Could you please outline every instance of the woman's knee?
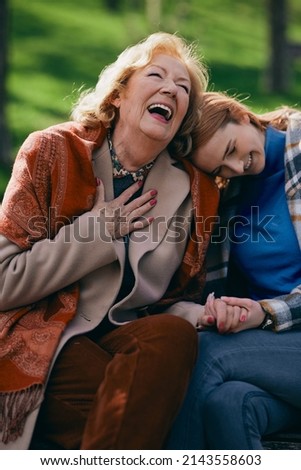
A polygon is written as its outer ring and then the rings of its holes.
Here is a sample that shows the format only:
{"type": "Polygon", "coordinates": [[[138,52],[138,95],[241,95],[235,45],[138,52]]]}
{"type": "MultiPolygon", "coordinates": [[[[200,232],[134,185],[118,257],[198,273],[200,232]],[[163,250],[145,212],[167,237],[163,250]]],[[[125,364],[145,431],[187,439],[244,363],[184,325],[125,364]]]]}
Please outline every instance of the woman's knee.
{"type": "Polygon", "coordinates": [[[226,423],[229,428],[235,428],[234,423],[241,421],[245,428],[253,429],[253,432],[265,434],[269,421],[269,417],[275,405],[275,411],[277,406],[289,406],[281,402],[271,395],[263,390],[249,383],[237,381],[229,381],[219,386],[208,395],[206,402],[205,410],[206,421],[226,423]]]}
{"type": "Polygon", "coordinates": [[[178,356],[185,355],[187,359],[191,356],[195,361],[197,352],[197,333],[195,328],[185,319],[169,314],[161,314],[155,316],[150,320],[155,333],[158,346],[165,350],[174,356],[178,356]]]}
{"type": "Polygon", "coordinates": [[[152,361],[162,361],[174,364],[177,360],[181,364],[190,364],[195,362],[197,350],[197,334],[195,329],[187,320],[168,314],[159,314],[146,317],[136,320],[118,328],[101,339],[99,343],[103,348],[113,355],[117,353],[146,356],[152,361]]]}
{"type": "Polygon", "coordinates": [[[148,317],[146,323],[149,330],[151,332],[152,338],[147,341],[152,353],[159,358],[160,362],[165,358],[165,364],[169,363],[172,368],[179,371],[179,373],[185,373],[188,369],[190,373],[195,363],[197,355],[197,334],[196,330],[187,320],[168,314],[160,314],[153,317],[148,317]]]}
{"type": "Polygon", "coordinates": [[[171,314],[161,314],[149,317],[147,317],[153,321],[157,322],[158,330],[167,332],[171,336],[179,337],[180,336],[189,341],[193,340],[193,341],[197,342],[197,335],[196,328],[190,323],[185,319],[171,314]]]}
{"type": "Polygon", "coordinates": [[[252,385],[247,383],[236,381],[229,381],[214,389],[208,396],[205,403],[204,421],[208,442],[211,449],[221,448],[222,449],[236,448],[240,449],[245,448],[260,448],[260,440],[262,428],[266,427],[266,413],[258,413],[258,404],[261,402],[264,392],[252,385]]]}
{"type": "MultiPolygon", "coordinates": [[[[158,347],[176,349],[178,348],[197,351],[197,334],[196,330],[187,320],[170,314],[159,314],[145,317],[129,324],[127,326],[132,335],[133,335],[137,338],[138,342],[144,343],[157,344],[158,347]]],[[[126,328],[123,332],[126,333],[126,328]]]]}
{"type": "Polygon", "coordinates": [[[221,384],[210,392],[206,399],[205,406],[205,414],[207,418],[213,417],[218,420],[229,422],[229,420],[236,419],[239,413],[241,413],[245,403],[246,397],[250,391],[248,384],[234,381],[230,381],[221,384]]]}

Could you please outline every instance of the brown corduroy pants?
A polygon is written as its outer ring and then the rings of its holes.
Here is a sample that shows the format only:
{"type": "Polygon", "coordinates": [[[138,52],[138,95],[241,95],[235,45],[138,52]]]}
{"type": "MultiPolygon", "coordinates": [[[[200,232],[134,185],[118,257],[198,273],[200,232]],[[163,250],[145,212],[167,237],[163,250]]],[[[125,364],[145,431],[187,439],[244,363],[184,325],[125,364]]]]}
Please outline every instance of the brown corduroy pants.
{"type": "Polygon", "coordinates": [[[162,314],[143,318],[124,325],[100,337],[96,342],[85,336],[78,336],[68,342],[59,356],[52,371],[34,433],[32,448],[36,448],[35,441],[42,441],[44,448],[79,449],[162,449],[167,435],[183,399],[196,357],[197,343],[196,331],[187,321],[172,315],[162,314]]]}

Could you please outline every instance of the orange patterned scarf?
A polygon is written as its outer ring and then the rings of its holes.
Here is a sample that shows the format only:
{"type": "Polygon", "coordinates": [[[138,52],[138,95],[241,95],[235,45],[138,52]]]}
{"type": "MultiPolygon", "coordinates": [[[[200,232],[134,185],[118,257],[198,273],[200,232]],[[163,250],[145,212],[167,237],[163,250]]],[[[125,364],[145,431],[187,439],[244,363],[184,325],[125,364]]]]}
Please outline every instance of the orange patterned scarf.
{"type": "Polygon", "coordinates": [[[205,259],[207,250],[217,214],[219,201],[219,189],[212,178],[197,169],[188,160],[182,160],[185,169],[190,176],[191,194],[194,211],[191,231],[182,263],[174,275],[165,296],[157,303],[149,308],[150,313],[158,313],[162,311],[162,307],[167,307],[178,301],[184,300],[200,302],[201,300],[206,278],[206,266],[205,259]]]}
{"type": "MultiPolygon", "coordinates": [[[[17,156],[11,178],[4,197],[0,214],[0,232],[23,250],[29,250],[33,243],[44,238],[54,238],[61,225],[92,208],[96,189],[91,162],[92,151],[102,143],[106,129],[88,130],[75,123],[66,123],[30,135],[23,144],[17,156]]],[[[78,285],[72,285],[54,294],[31,305],[0,313],[0,431],[4,443],[17,439],[22,433],[27,415],[37,406],[42,399],[46,380],[50,365],[62,333],[65,327],[75,314],[78,298],[78,285]]]]}
{"type": "MultiPolygon", "coordinates": [[[[33,243],[45,238],[54,238],[60,227],[69,221],[92,208],[96,190],[91,161],[93,150],[102,144],[105,134],[105,129],[88,130],[78,124],[70,122],[31,134],[22,146],[17,156],[11,179],[7,188],[0,213],[0,232],[23,250],[29,250],[33,243]]],[[[23,432],[26,417],[42,400],[48,372],[62,333],[68,323],[75,315],[79,293],[77,283],[31,305],[0,313],[0,431],[4,444],[17,439],[23,432]]],[[[182,264],[176,273],[164,298],[154,306],[154,313],[163,307],[182,299],[197,300],[200,296],[204,281],[204,258],[211,232],[212,218],[207,218],[216,214],[218,201],[218,191],[211,179],[197,170],[188,162],[183,162],[184,166],[190,175],[192,196],[195,209],[195,222],[182,264]]]]}

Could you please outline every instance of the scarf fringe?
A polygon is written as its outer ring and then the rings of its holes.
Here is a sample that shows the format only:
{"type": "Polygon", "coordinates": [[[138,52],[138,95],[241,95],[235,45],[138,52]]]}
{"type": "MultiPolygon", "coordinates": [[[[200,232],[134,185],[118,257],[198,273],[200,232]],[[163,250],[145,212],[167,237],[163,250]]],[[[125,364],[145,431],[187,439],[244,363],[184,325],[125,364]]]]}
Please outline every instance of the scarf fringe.
{"type": "Polygon", "coordinates": [[[44,390],[44,386],[40,384],[35,384],[26,389],[14,392],[0,393],[0,431],[2,434],[2,442],[6,444],[19,438],[23,433],[26,420],[28,415],[33,409],[37,407],[42,398],[44,390]]]}

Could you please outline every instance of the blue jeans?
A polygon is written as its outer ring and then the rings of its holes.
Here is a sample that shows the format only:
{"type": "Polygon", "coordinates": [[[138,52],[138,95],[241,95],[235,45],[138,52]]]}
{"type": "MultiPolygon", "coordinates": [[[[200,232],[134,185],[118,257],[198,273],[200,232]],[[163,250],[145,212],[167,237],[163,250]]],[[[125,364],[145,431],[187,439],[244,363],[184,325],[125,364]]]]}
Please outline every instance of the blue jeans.
{"type": "Polygon", "coordinates": [[[199,333],[199,351],[198,358],[184,403],[177,417],[166,445],[166,449],[262,449],[261,440],[262,436],[290,428],[301,427],[301,331],[293,330],[280,333],[253,329],[235,334],[221,335],[216,332],[208,331],[199,333]]]}

